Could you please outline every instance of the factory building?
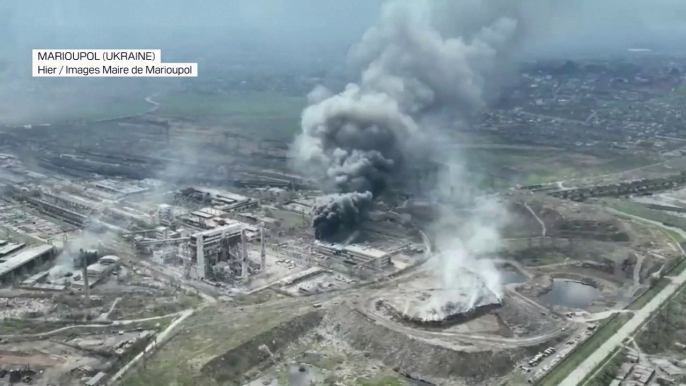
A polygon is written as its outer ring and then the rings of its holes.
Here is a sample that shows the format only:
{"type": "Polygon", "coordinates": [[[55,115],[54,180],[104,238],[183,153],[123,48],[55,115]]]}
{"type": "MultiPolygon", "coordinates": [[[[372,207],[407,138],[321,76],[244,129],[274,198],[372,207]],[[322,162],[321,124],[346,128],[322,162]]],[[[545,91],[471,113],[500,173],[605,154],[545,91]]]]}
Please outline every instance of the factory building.
{"type": "Polygon", "coordinates": [[[259,272],[262,268],[260,262],[254,262],[247,257],[245,230],[243,224],[235,222],[231,224],[191,235],[189,244],[190,252],[189,264],[195,264],[196,278],[202,280],[212,277],[216,280],[232,282],[237,279],[246,279],[252,274],[259,272]]]}
{"type": "Polygon", "coordinates": [[[102,257],[99,261],[100,264],[110,267],[116,267],[120,265],[121,261],[119,257],[114,255],[107,255],[102,257]]]}
{"type": "Polygon", "coordinates": [[[48,197],[45,199],[28,196],[26,199],[31,204],[35,206],[39,211],[60,219],[75,226],[83,226],[86,221],[88,216],[73,209],[70,209],[60,206],[61,205],[48,197]]]}
{"type": "Polygon", "coordinates": [[[262,216],[252,213],[240,213],[236,215],[240,220],[246,223],[255,225],[259,225],[263,224],[267,229],[273,229],[280,226],[280,222],[276,219],[270,217],[262,216]]]}
{"type": "Polygon", "coordinates": [[[26,243],[11,243],[5,240],[0,240],[0,261],[4,260],[4,256],[8,255],[24,247],[26,243]]]}
{"type": "Polygon", "coordinates": [[[158,215],[158,223],[162,226],[170,227],[174,225],[175,222],[173,214],[173,206],[166,204],[162,204],[158,206],[157,217],[158,215]]]}
{"type": "Polygon", "coordinates": [[[293,276],[286,278],[282,282],[284,286],[290,286],[301,283],[304,281],[308,280],[320,275],[327,273],[327,271],[319,267],[311,267],[293,276]]]}
{"type": "Polygon", "coordinates": [[[15,255],[4,258],[2,263],[0,263],[0,282],[3,284],[11,283],[14,281],[15,277],[23,275],[31,269],[44,263],[54,258],[55,254],[55,247],[51,245],[40,245],[24,249],[24,250],[15,255]]]}
{"type": "Polygon", "coordinates": [[[44,190],[40,192],[42,196],[46,201],[50,201],[55,204],[62,207],[73,210],[78,211],[88,211],[93,209],[98,204],[95,202],[71,195],[65,195],[55,194],[49,191],[44,190]]]}
{"type": "Polygon", "coordinates": [[[247,210],[258,206],[258,201],[244,196],[225,191],[197,187],[199,188],[190,188],[186,189],[181,192],[185,197],[202,202],[209,202],[213,208],[225,212],[238,212],[247,210]]]}
{"type": "Polygon", "coordinates": [[[145,192],[149,190],[148,188],[141,187],[133,184],[109,179],[103,179],[105,180],[96,181],[91,183],[92,186],[99,190],[118,197],[124,197],[139,193],[145,192]]]}
{"type": "Polygon", "coordinates": [[[165,240],[169,238],[169,234],[170,232],[168,228],[163,226],[162,226],[155,228],[155,238],[159,240],[165,240]]]}
{"type": "Polygon", "coordinates": [[[323,255],[341,260],[346,263],[359,266],[370,267],[381,269],[391,264],[391,254],[377,249],[356,244],[344,245],[315,241],[315,250],[323,255]]]}
{"type": "MultiPolygon", "coordinates": [[[[118,256],[108,255],[99,259],[96,263],[88,265],[86,268],[86,273],[88,276],[88,281],[89,287],[92,287],[101,281],[113,272],[120,265],[121,261],[118,256]]],[[[71,284],[77,288],[84,288],[84,283],[83,279],[79,277],[79,272],[75,272],[74,278],[78,277],[79,280],[73,279],[71,284]]]]}
{"type": "Polygon", "coordinates": [[[120,208],[114,207],[109,207],[103,210],[103,214],[114,220],[119,220],[133,222],[146,226],[153,223],[153,217],[145,213],[143,213],[132,208],[128,208],[124,207],[120,208]]]}

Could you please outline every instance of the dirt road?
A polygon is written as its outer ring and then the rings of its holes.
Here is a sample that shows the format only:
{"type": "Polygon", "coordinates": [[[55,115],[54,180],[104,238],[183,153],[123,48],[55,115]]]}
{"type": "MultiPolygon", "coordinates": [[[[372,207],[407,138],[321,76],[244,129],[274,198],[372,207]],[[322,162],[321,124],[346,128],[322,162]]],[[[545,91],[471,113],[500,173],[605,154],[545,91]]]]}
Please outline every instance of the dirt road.
{"type": "MultiPolygon", "coordinates": [[[[634,316],[625,324],[609,339],[574,370],[559,386],[577,386],[588,375],[627,338],[635,334],[642,324],[650,318],[651,314],[655,311],[674,294],[680,286],[686,282],[686,269],[677,276],[673,277],[672,281],[647,304],[641,309],[635,312],[634,316]]],[[[666,229],[673,231],[686,238],[686,232],[680,229],[667,226],[661,223],[636,216],[626,214],[610,209],[611,212],[628,217],[666,229]]]]}

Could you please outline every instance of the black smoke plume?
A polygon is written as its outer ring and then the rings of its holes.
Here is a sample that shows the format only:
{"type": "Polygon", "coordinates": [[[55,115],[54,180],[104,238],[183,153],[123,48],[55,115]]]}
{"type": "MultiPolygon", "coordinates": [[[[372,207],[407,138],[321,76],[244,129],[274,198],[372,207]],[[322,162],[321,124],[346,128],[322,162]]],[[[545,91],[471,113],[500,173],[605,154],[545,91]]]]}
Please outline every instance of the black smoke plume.
{"type": "MultiPolygon", "coordinates": [[[[465,22],[465,8],[451,6],[452,2],[423,0],[409,1],[396,0],[387,2],[382,8],[379,22],[365,33],[360,43],[351,50],[351,60],[362,69],[360,84],[349,84],[340,94],[334,94],[320,86],[307,96],[311,104],[302,114],[302,131],[293,148],[299,167],[320,178],[324,191],[337,193],[324,206],[316,208],[314,225],[317,238],[326,239],[346,230],[354,230],[364,218],[371,200],[381,194],[392,183],[412,183],[406,179],[413,174],[404,172],[431,156],[423,145],[427,135],[416,122],[431,110],[448,109],[460,114],[476,110],[484,105],[484,92],[492,75],[496,73],[503,55],[508,53],[518,34],[517,12],[499,6],[489,14],[486,9],[461,29],[444,22],[448,13],[465,22]]],[[[470,6],[481,7],[479,2],[469,1],[470,6]]]]}
{"type": "Polygon", "coordinates": [[[365,220],[368,208],[372,201],[373,195],[369,192],[360,193],[356,192],[341,194],[334,194],[327,197],[327,202],[317,206],[314,211],[313,226],[316,238],[325,240],[340,241],[346,239],[357,228],[359,224],[365,220]]]}

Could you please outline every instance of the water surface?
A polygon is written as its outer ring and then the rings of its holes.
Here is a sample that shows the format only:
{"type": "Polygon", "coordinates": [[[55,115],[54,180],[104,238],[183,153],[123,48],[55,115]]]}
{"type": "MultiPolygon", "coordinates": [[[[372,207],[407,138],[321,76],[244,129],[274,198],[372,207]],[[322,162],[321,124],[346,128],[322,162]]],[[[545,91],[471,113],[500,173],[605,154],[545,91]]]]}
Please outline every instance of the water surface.
{"type": "Polygon", "coordinates": [[[554,279],[552,290],[539,297],[542,302],[554,306],[563,306],[571,308],[586,308],[600,295],[600,291],[595,287],[576,281],[565,279],[554,279]]]}

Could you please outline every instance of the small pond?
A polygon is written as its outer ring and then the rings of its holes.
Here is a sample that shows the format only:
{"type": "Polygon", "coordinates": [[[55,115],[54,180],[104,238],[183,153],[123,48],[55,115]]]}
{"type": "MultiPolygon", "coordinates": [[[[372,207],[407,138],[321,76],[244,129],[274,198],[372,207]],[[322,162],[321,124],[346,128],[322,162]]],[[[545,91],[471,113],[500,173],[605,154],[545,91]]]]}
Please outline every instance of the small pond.
{"type": "Polygon", "coordinates": [[[552,290],[539,297],[542,302],[552,306],[563,306],[571,308],[578,308],[582,309],[588,307],[600,294],[600,290],[592,286],[576,281],[565,279],[554,279],[552,290]]]}

